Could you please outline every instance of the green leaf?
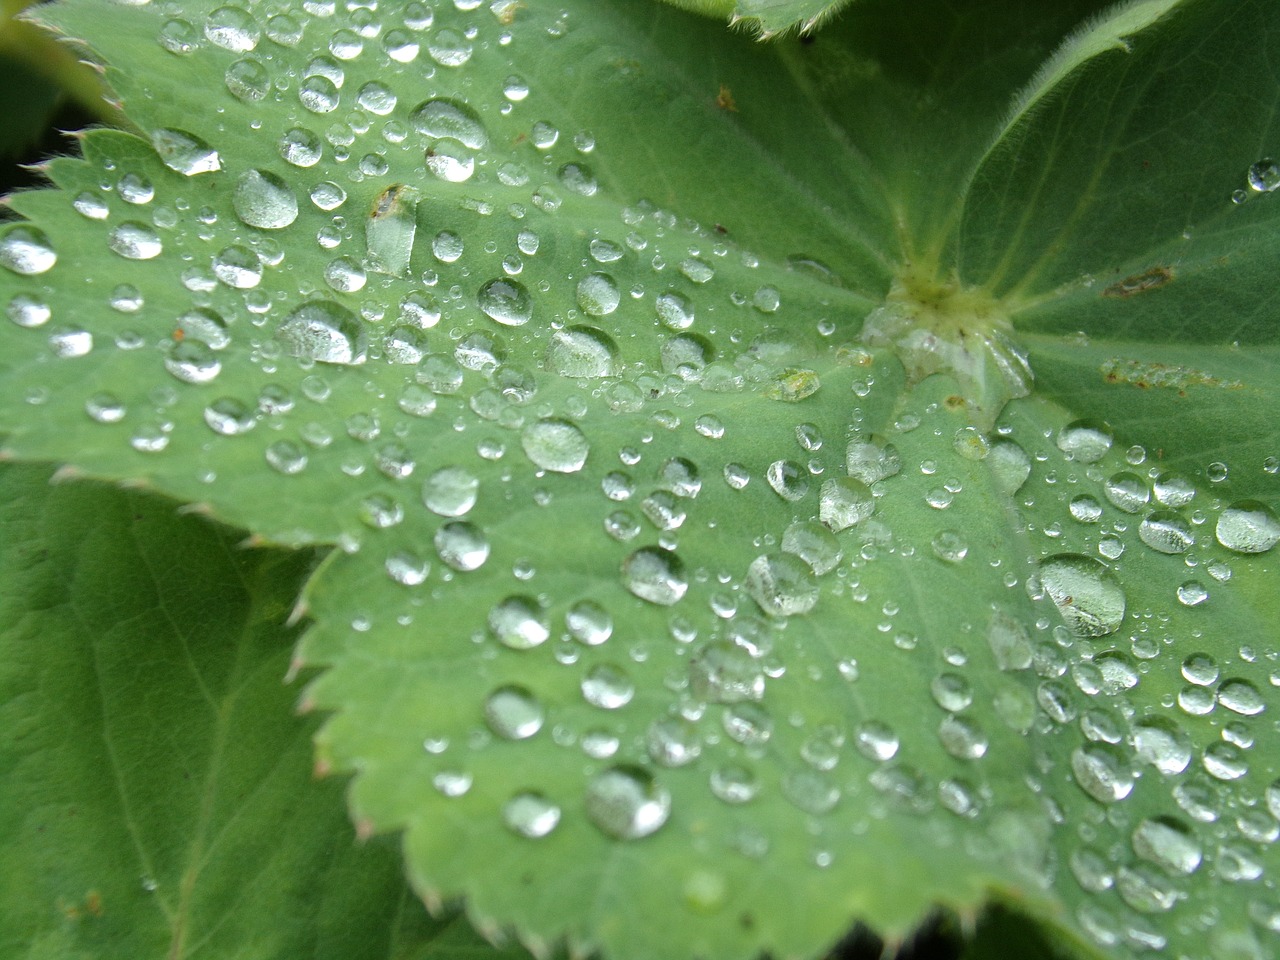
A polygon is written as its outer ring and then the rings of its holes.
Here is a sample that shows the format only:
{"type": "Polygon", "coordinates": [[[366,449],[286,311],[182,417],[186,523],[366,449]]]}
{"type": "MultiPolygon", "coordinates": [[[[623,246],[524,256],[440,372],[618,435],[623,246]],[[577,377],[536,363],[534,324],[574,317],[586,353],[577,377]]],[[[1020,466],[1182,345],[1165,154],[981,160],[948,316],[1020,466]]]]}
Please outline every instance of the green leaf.
{"type": "Polygon", "coordinates": [[[100,130],[83,137],[84,158],[53,163],[54,189],[11,198],[24,223],[1,235],[6,452],[152,485],[273,542],[339,545],[308,583],[298,612],[313,616],[295,663],[322,668],[303,705],[331,712],[317,736],[321,767],[355,773],[348,802],[363,831],[403,831],[410,882],[431,903],[463,897],[481,929],[616,958],[815,956],[856,918],[897,941],[938,903],[969,919],[989,900],[1014,901],[1052,934],[1119,958],[1158,947],[1184,957],[1264,957],[1272,948],[1276,755],[1266,747],[1276,615],[1276,337],[1268,319],[1273,213],[1268,59],[1280,9],[1207,0],[1128,5],[1097,17],[1097,4],[857,4],[814,41],[759,45],[656,5],[413,5],[392,12],[314,4],[264,13],[193,1],[159,12],[76,0],[46,14],[66,34],[90,38],[142,138],[100,130]]]}
{"type": "Polygon", "coordinates": [[[170,501],[89,484],[49,485],[47,468],[7,466],[0,470],[5,536],[0,546],[0,614],[5,624],[0,689],[6,738],[0,748],[5,770],[0,806],[12,813],[3,822],[2,944],[5,956],[39,958],[126,956],[448,958],[503,955],[486,949],[459,923],[431,922],[403,885],[394,848],[381,840],[358,845],[341,812],[340,784],[311,782],[310,725],[292,716],[293,693],[280,681],[289,664],[290,634],[280,625],[312,555],[238,548],[236,532],[176,513],[170,501]]]}
{"type": "Polygon", "coordinates": [[[708,16],[727,17],[732,25],[745,23],[758,32],[760,39],[772,39],[789,30],[798,30],[807,33],[813,32],[838,13],[851,0],[666,0],[675,6],[708,16]]]}

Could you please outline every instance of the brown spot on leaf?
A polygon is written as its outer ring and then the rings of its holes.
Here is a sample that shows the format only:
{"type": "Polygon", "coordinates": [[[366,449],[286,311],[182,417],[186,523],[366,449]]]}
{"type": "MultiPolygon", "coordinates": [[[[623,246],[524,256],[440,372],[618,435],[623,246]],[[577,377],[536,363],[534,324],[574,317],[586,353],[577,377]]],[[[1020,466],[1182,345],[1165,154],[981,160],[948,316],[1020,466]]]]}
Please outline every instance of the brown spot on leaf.
{"type": "Polygon", "coordinates": [[[737,112],[737,106],[731,91],[727,85],[721,84],[715,102],[716,106],[720,109],[732,112],[737,112]]]}
{"type": "Polygon", "coordinates": [[[1125,298],[1138,294],[1148,292],[1165,285],[1174,279],[1174,273],[1170,268],[1161,266],[1153,268],[1143,273],[1130,276],[1111,285],[1104,289],[1102,294],[1104,297],[1125,298]]]}

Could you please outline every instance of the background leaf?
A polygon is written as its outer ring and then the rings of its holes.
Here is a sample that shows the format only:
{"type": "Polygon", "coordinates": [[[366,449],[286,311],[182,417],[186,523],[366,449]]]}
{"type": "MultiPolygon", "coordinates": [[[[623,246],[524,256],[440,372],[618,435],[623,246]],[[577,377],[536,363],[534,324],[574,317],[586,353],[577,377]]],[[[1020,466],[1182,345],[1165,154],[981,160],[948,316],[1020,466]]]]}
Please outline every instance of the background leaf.
{"type": "Polygon", "coordinates": [[[357,844],[342,812],[340,784],[311,781],[310,725],[292,716],[293,693],[282,683],[293,633],[281,626],[299,582],[314,561],[310,553],[239,549],[236,532],[175,512],[171,501],[87,484],[48,485],[48,468],[6,466],[0,472],[4,535],[0,550],[4,630],[0,692],[4,725],[2,806],[10,812],[3,831],[3,950],[8,957],[59,958],[131,955],[215,958],[239,956],[408,958],[501,957],[461,924],[431,921],[400,880],[399,857],[386,841],[357,844]]]}

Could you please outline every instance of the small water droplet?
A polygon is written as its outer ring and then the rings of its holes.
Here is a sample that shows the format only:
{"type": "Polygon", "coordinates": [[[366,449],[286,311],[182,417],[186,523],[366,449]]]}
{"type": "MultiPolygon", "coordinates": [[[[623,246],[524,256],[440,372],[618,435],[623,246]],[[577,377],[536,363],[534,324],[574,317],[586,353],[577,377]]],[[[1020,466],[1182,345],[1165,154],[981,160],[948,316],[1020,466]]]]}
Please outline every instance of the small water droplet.
{"type": "Polygon", "coordinates": [[[580,308],[589,316],[602,317],[613,313],[617,308],[621,300],[621,294],[615,280],[606,273],[591,273],[581,279],[577,287],[577,301],[580,308]]]}
{"type": "Polygon", "coordinates": [[[1251,165],[1247,172],[1247,181],[1250,188],[1256,192],[1272,192],[1280,187],[1280,165],[1270,158],[1259,161],[1251,165]]]}
{"type": "Polygon", "coordinates": [[[516,280],[505,278],[495,278],[485,283],[478,292],[477,297],[478,307],[489,317],[499,323],[509,326],[517,326],[525,324],[532,318],[533,306],[532,299],[527,289],[516,280]]]}
{"type": "Polygon", "coordinates": [[[546,364],[549,369],[564,377],[597,379],[617,375],[616,346],[608,335],[596,328],[587,326],[575,326],[556,331],[549,342],[546,355],[546,364]]]}
{"type": "Polygon", "coordinates": [[[306,467],[308,459],[304,450],[292,441],[281,440],[272,443],[265,449],[265,457],[269,465],[280,473],[287,475],[294,475],[299,473],[306,467]]]}
{"type": "Polygon", "coordinates": [[[551,833],[559,823],[561,816],[561,809],[541,794],[534,792],[521,792],[510,798],[504,805],[502,811],[502,819],[507,827],[521,836],[532,839],[542,838],[551,833]]]}
{"type": "Polygon", "coordinates": [[[480,529],[471,523],[464,521],[454,521],[441,526],[434,536],[434,543],[440,559],[453,569],[463,572],[474,571],[483,565],[489,557],[490,544],[480,529]]]}
{"type": "Polygon", "coordinates": [[[622,577],[624,585],[635,596],[656,604],[669,606],[678,602],[687,593],[688,585],[683,564],[674,552],[655,547],[644,547],[635,551],[627,557],[622,566],[622,577]]]}
{"type": "Polygon", "coordinates": [[[607,611],[595,601],[583,600],[574,604],[565,614],[565,625],[571,637],[583,644],[589,646],[596,646],[608,640],[613,630],[613,622],[607,611]]]}
{"type": "Polygon", "coordinates": [[[204,27],[205,36],[213,43],[228,50],[236,52],[247,52],[253,50],[260,40],[261,31],[256,19],[247,11],[237,6],[224,6],[216,9],[209,14],[204,27]]]}
{"type": "Polygon", "coordinates": [[[1110,450],[1113,440],[1110,431],[1105,425],[1095,421],[1077,420],[1063,428],[1058,434],[1057,443],[1060,450],[1073,459],[1082,463],[1093,463],[1098,461],[1110,450]]]}

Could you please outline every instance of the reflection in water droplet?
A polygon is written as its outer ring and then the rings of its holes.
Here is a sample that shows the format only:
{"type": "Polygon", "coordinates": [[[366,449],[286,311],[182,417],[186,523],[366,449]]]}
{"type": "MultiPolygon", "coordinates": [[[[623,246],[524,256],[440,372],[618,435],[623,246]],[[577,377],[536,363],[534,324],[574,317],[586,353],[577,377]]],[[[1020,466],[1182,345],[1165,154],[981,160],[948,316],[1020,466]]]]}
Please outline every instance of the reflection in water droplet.
{"type": "Polygon", "coordinates": [[[570,421],[556,418],[548,418],[530,423],[521,433],[521,445],[529,459],[541,469],[559,473],[574,473],[582,469],[588,456],[590,448],[588,440],[578,427],[570,421]]]}
{"type": "Polygon", "coordinates": [[[874,512],[874,498],[870,489],[864,482],[853,477],[840,477],[824,480],[820,492],[819,517],[822,522],[838,533],[867,519],[874,512]]]}
{"type": "Polygon", "coordinates": [[[1095,559],[1075,554],[1060,554],[1046,559],[1040,563],[1040,579],[1046,591],[1058,608],[1067,624],[1079,635],[1085,637],[1099,637],[1108,635],[1118,630],[1124,618],[1126,602],[1124,593],[1118,582],[1105,564],[1095,559]]]}
{"type": "Polygon", "coordinates": [[[1234,503],[1223,510],[1218,519],[1215,532],[1217,540],[1223,547],[1236,552],[1250,554],[1268,552],[1280,541],[1280,521],[1270,507],[1258,501],[1245,500],[1234,503]]]}
{"type": "Polygon", "coordinates": [[[1182,773],[1191,761],[1191,742],[1189,736],[1173,721],[1164,717],[1154,716],[1137,721],[1134,726],[1134,749],[1139,760],[1152,765],[1163,775],[1172,776],[1182,773]]]}
{"type": "Polygon", "coordinates": [[[809,612],[818,603],[819,589],[810,567],[797,557],[782,552],[758,556],[747,569],[746,590],[767,614],[779,617],[786,617],[809,612]]]}
{"type": "Polygon", "coordinates": [[[559,823],[561,815],[560,808],[540,794],[533,792],[523,792],[515,795],[503,805],[502,815],[503,821],[507,827],[519,835],[532,839],[542,838],[551,833],[559,823]]]}
{"type": "Polygon", "coordinates": [[[1103,424],[1094,421],[1078,420],[1068,425],[1059,432],[1057,443],[1060,450],[1076,461],[1084,463],[1093,463],[1101,459],[1110,449],[1113,439],[1109,429],[1103,424]]]}
{"type": "Polygon", "coordinates": [[[565,625],[570,635],[579,642],[589,646],[594,646],[604,643],[611,636],[613,628],[612,619],[603,607],[591,600],[584,600],[576,603],[565,613],[565,625]]]}
{"type": "Polygon", "coordinates": [[[617,375],[616,347],[611,338],[598,328],[584,326],[576,326],[556,331],[549,342],[546,355],[547,367],[561,376],[593,379],[617,375]]]}
{"type": "Polygon", "coordinates": [[[1132,843],[1135,854],[1141,858],[1157,865],[1171,874],[1186,875],[1194,872],[1201,865],[1202,855],[1200,844],[1188,828],[1178,820],[1166,816],[1142,820],[1132,833],[1132,843]]]}
{"type": "Polygon", "coordinates": [[[277,230],[288,226],[294,222],[298,213],[298,203],[294,193],[283,179],[268,171],[250,169],[238,178],[232,196],[233,207],[239,219],[247,225],[261,229],[277,230]]]}
{"type": "MultiPolygon", "coordinates": [[[[540,645],[548,639],[550,633],[537,600],[527,596],[509,596],[493,606],[488,615],[488,626],[494,637],[505,646],[517,650],[528,650],[540,645]]],[[[446,526],[460,526],[464,524],[454,524],[446,526]]]]}
{"type": "Polygon", "coordinates": [[[510,740],[522,740],[532,737],[542,728],[544,720],[544,710],[535,696],[526,687],[515,685],[501,686],[491,692],[485,702],[484,713],[487,724],[498,736],[510,740]]]}
{"type": "Polygon", "coordinates": [[[221,364],[216,355],[205,343],[195,339],[185,339],[176,343],[169,349],[164,361],[165,369],[176,378],[186,383],[199,384],[208,383],[217,377],[221,370],[221,364]]]}
{"type": "Polygon", "coordinates": [[[1071,767],[1077,784],[1088,794],[1100,802],[1108,804],[1125,799],[1132,790],[1134,782],[1133,774],[1123,754],[1118,748],[1098,742],[1075,748],[1071,758],[1071,767]]]}
{"type": "Polygon", "coordinates": [[[1152,513],[1141,522],[1138,529],[1139,537],[1146,545],[1159,552],[1169,554],[1178,554],[1186,552],[1195,542],[1195,537],[1187,523],[1177,514],[1172,511],[1163,510],[1152,513]]]}
{"type": "Polygon", "coordinates": [[[477,302],[480,309],[493,320],[508,326],[518,326],[528,322],[532,317],[532,299],[527,289],[517,281],[505,278],[495,278],[485,283],[478,291],[477,302]]]}
{"type": "Polygon", "coordinates": [[[151,133],[151,141],[162,162],[169,168],[185,176],[191,176],[216,171],[222,168],[218,152],[202,139],[186,131],[164,128],[158,128],[151,133]]]}
{"type": "Polygon", "coordinates": [[[336,303],[326,300],[312,300],[304,303],[289,314],[277,329],[276,338],[295,356],[305,359],[338,364],[358,364],[364,362],[366,355],[366,336],[363,324],[352,312],[336,303]]]}
{"type": "Polygon", "coordinates": [[[631,593],[640,598],[659,605],[673,605],[687,593],[688,586],[683,564],[674,552],[655,547],[645,547],[637,550],[627,557],[622,566],[622,577],[624,585],[631,593]]]}
{"type": "Polygon", "coordinates": [[[460,517],[469,512],[477,501],[479,484],[478,479],[463,467],[443,467],[430,475],[423,483],[422,497],[425,506],[433,512],[441,516],[452,517],[460,517]]]}
{"type": "Polygon", "coordinates": [[[53,267],[57,260],[57,255],[48,237],[39,229],[23,224],[10,229],[0,237],[0,265],[15,273],[25,275],[36,275],[44,273],[53,267]]]}
{"type": "Polygon", "coordinates": [[[488,142],[487,133],[478,115],[466,103],[448,99],[432,99],[417,106],[410,115],[410,121],[416,131],[425,136],[434,139],[449,138],[472,150],[484,149],[488,142]]]}
{"type": "Polygon", "coordinates": [[[671,808],[671,795],[649,772],[640,767],[626,765],[610,768],[595,776],[586,788],[585,807],[588,818],[604,833],[617,839],[637,839],[654,833],[667,821],[671,808]]]}
{"type": "Polygon", "coordinates": [[[584,699],[590,704],[601,709],[611,710],[620,708],[630,702],[635,692],[635,687],[629,676],[622,669],[606,664],[592,667],[583,677],[580,687],[584,699]]]}
{"type": "Polygon", "coordinates": [[[589,316],[602,317],[613,313],[617,308],[621,300],[621,294],[616,282],[612,277],[603,273],[592,273],[582,278],[577,285],[577,301],[580,308],[589,316]]]}
{"type": "Polygon", "coordinates": [[[467,572],[475,570],[482,566],[488,558],[490,550],[489,542],[480,529],[467,521],[454,521],[443,525],[435,534],[434,542],[438,555],[449,566],[458,571],[467,572]]]}
{"type": "Polygon", "coordinates": [[[142,260],[152,259],[162,254],[163,248],[161,239],[153,229],[145,224],[135,221],[125,221],[114,228],[108,236],[107,244],[112,251],[125,259],[142,260]]]}

